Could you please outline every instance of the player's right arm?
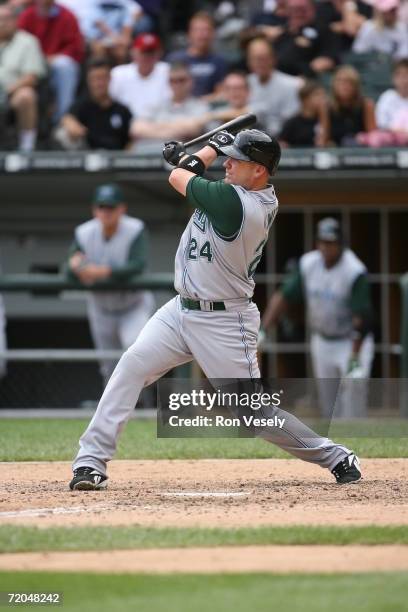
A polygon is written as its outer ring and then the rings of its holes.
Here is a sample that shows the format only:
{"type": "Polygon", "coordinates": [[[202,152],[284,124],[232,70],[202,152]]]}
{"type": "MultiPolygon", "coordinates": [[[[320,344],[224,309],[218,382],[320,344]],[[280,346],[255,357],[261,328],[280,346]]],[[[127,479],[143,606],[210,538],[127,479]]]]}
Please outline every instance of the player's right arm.
{"type": "Polygon", "coordinates": [[[262,319],[261,326],[262,330],[266,330],[270,327],[276,325],[280,319],[286,312],[291,304],[295,304],[303,301],[303,284],[300,269],[298,268],[286,278],[281,288],[274,293],[268,304],[262,319]]]}
{"type": "Polygon", "coordinates": [[[78,273],[80,268],[85,264],[86,258],[83,250],[76,239],[74,239],[69,248],[67,261],[64,266],[65,271],[68,275],[78,277],[78,273]]]}
{"type": "Polygon", "coordinates": [[[243,218],[243,208],[241,200],[233,187],[221,181],[210,181],[200,176],[218,156],[218,135],[222,135],[222,145],[225,145],[225,138],[234,140],[233,136],[224,131],[216,134],[210,139],[209,144],[192,156],[186,155],[181,143],[174,143],[174,155],[169,159],[163,151],[165,158],[173,164],[180,164],[170,173],[169,181],[173,188],[186,197],[192,206],[206,213],[213,226],[222,238],[230,240],[238,233],[241,227],[243,218]]]}
{"type": "Polygon", "coordinates": [[[372,307],[369,283],[366,274],[362,273],[355,281],[352,287],[350,298],[350,306],[352,314],[352,324],[353,328],[352,337],[352,353],[349,361],[358,361],[359,352],[365,336],[371,331],[372,317],[372,307]]]}
{"type": "Polygon", "coordinates": [[[130,247],[126,263],[116,268],[114,267],[111,272],[111,276],[112,280],[125,280],[135,275],[142,273],[146,267],[148,259],[148,234],[146,228],[144,228],[133,241],[130,247]]]}

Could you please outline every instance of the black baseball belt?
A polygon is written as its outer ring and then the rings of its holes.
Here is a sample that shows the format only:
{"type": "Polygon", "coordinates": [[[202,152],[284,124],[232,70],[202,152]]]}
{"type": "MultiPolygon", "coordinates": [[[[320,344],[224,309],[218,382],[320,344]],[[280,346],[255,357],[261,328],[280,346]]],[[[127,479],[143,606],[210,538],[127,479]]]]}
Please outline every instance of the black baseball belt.
{"type": "MultiPolygon", "coordinates": [[[[181,297],[180,295],[180,302],[182,307],[189,310],[208,311],[223,311],[227,310],[225,302],[221,301],[195,300],[189,298],[181,297]]],[[[249,303],[252,301],[249,297],[248,302],[249,303]]]]}
{"type": "Polygon", "coordinates": [[[202,308],[202,301],[196,300],[181,297],[180,299],[182,307],[191,310],[197,310],[220,311],[226,311],[225,303],[222,301],[217,301],[213,302],[209,301],[206,301],[207,308],[202,308]]]}

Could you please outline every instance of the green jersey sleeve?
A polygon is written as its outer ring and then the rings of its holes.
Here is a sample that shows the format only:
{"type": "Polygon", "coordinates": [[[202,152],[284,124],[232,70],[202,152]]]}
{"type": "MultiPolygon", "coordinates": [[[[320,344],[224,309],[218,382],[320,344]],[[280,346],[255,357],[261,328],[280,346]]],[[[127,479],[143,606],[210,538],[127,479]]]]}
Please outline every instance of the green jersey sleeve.
{"type": "Polygon", "coordinates": [[[146,229],[143,229],[137,237],[135,238],[130,247],[127,262],[123,265],[112,270],[111,278],[114,280],[124,280],[134,275],[139,274],[144,270],[147,264],[148,256],[148,233],[146,229]]]}
{"type": "Polygon", "coordinates": [[[292,304],[298,303],[302,302],[304,298],[303,290],[303,286],[301,274],[299,267],[296,270],[286,277],[281,288],[282,294],[286,301],[292,304]]]}
{"type": "Polygon", "coordinates": [[[365,318],[370,319],[372,314],[372,307],[369,283],[366,274],[360,274],[355,281],[352,287],[350,299],[350,307],[353,315],[358,315],[365,318]]]}
{"type": "Polygon", "coordinates": [[[188,200],[191,205],[205,212],[214,227],[223,238],[232,238],[238,233],[241,227],[243,218],[243,205],[236,191],[231,185],[225,184],[222,180],[218,181],[210,181],[198,176],[191,178],[187,186],[187,191],[186,195],[188,200]]]}
{"type": "Polygon", "coordinates": [[[68,254],[67,258],[63,263],[60,269],[62,273],[72,280],[77,280],[76,275],[72,271],[69,266],[69,261],[72,256],[77,252],[83,252],[83,249],[76,239],[75,237],[68,250],[68,254]]]}

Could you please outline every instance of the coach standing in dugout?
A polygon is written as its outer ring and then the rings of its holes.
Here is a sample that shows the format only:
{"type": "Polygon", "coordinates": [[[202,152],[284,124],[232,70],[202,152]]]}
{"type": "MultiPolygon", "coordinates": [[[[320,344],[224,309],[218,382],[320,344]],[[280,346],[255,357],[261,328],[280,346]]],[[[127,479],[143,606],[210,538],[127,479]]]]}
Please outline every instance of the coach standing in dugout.
{"type": "Polygon", "coordinates": [[[366,399],[367,385],[360,380],[369,378],[374,354],[374,340],[370,328],[372,316],[372,307],[366,267],[350,249],[345,246],[339,222],[333,218],[326,218],[317,223],[317,249],[303,255],[300,259],[298,268],[286,278],[280,290],[274,293],[263,316],[259,344],[261,349],[267,329],[276,324],[291,304],[305,302],[310,333],[310,349],[314,374],[317,379],[322,417],[361,417],[366,415],[366,399]],[[338,395],[338,384],[333,383],[344,378],[338,395]]]}
{"type": "MultiPolygon", "coordinates": [[[[91,287],[95,283],[102,280],[125,281],[131,277],[144,271],[147,263],[147,233],[143,220],[127,216],[123,193],[117,184],[106,184],[98,187],[94,196],[92,209],[94,218],[76,227],[68,264],[70,273],[76,276],[82,283],[91,287]]],[[[152,292],[142,291],[120,290],[122,291],[89,291],[88,296],[88,316],[93,340],[96,348],[102,350],[126,349],[133,344],[154,310],[154,300],[152,292]]],[[[106,384],[117,362],[104,360],[101,364],[101,373],[106,384]]]]}

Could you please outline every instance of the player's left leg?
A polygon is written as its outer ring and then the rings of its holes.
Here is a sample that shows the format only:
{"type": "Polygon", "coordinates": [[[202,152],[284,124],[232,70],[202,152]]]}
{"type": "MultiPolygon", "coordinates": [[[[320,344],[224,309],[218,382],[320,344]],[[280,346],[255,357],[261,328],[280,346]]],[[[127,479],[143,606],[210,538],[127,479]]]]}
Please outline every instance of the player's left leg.
{"type": "MultiPolygon", "coordinates": [[[[80,449],[73,463],[73,470],[87,467],[94,470],[105,479],[107,463],[114,455],[120,434],[131,415],[142,389],[156,380],[172,368],[192,360],[192,356],[180,334],[179,307],[175,297],[157,311],[143,329],[136,341],[122,356],[104,391],[94,415],[86,430],[80,439],[80,449]]],[[[75,488],[75,477],[71,483],[71,488],[75,488]]]]}
{"type": "MultiPolygon", "coordinates": [[[[240,311],[211,312],[189,311],[184,312],[182,318],[182,334],[194,357],[207,377],[217,386],[222,384],[224,379],[255,379],[260,377],[257,359],[257,336],[259,325],[259,313],[256,305],[252,304],[240,311]]],[[[352,453],[344,446],[335,443],[326,437],[318,435],[287,411],[271,406],[258,415],[268,418],[276,416],[284,420],[283,427],[272,427],[260,430],[256,435],[277,445],[289,453],[303,460],[314,463],[331,470],[352,453]]]]}

